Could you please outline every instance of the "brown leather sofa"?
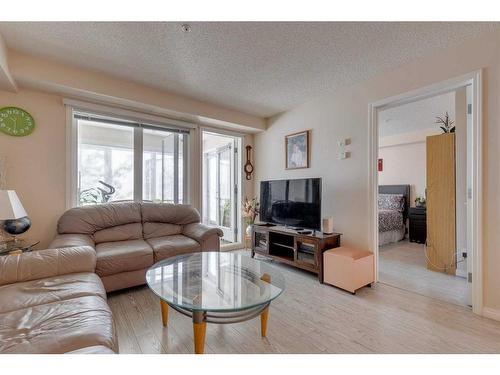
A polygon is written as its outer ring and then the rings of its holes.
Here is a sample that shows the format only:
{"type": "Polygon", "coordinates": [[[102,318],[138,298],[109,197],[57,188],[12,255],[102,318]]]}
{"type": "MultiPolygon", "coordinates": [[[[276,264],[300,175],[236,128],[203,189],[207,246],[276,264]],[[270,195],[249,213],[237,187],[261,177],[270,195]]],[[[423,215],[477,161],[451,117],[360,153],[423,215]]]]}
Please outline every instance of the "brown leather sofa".
{"type": "Polygon", "coordinates": [[[78,247],[43,250],[16,255],[0,256],[0,353],[113,353],[118,352],[115,327],[111,311],[106,301],[106,293],[100,278],[94,273],[97,257],[93,248],[82,246],[78,247]]]}
{"type": "Polygon", "coordinates": [[[197,211],[189,206],[181,205],[125,202],[69,209],[58,221],[58,235],[51,244],[50,249],[9,256],[0,256],[0,353],[57,353],[80,354],[108,354],[118,352],[115,327],[111,311],[106,301],[106,291],[143,284],[145,271],[155,262],[182,253],[209,250],[218,250],[222,231],[202,225],[197,211]]]}
{"type": "Polygon", "coordinates": [[[221,230],[200,224],[200,216],[197,210],[188,205],[181,205],[158,203],[120,202],[74,208],[65,212],[59,220],[57,229],[59,233],[49,247],[54,248],[77,246],[89,246],[95,249],[97,257],[96,271],[108,292],[145,283],[145,272],[153,264],[163,259],[185,253],[200,251],[218,251],[220,247],[220,238],[223,234],[221,230]]]}

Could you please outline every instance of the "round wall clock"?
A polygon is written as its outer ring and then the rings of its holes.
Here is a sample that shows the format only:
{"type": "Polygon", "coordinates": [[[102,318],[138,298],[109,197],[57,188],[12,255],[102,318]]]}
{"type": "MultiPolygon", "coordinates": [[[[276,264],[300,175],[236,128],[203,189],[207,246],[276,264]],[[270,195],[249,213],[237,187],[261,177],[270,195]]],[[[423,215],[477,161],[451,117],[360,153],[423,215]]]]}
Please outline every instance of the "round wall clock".
{"type": "Polygon", "coordinates": [[[14,107],[5,107],[0,109],[0,130],[6,134],[13,136],[24,136],[28,135],[32,133],[35,127],[35,122],[33,118],[29,113],[24,110],[20,108],[14,107]]]}

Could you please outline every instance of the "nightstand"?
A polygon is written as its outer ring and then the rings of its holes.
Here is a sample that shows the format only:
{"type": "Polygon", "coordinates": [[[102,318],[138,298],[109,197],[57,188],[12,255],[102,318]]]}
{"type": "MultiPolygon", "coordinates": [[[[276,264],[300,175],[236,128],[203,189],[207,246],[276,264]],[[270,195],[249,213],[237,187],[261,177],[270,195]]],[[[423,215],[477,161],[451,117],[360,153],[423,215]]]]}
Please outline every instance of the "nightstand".
{"type": "Polygon", "coordinates": [[[427,231],[426,230],[426,207],[409,207],[409,238],[410,242],[415,242],[425,244],[426,240],[427,231]]]}

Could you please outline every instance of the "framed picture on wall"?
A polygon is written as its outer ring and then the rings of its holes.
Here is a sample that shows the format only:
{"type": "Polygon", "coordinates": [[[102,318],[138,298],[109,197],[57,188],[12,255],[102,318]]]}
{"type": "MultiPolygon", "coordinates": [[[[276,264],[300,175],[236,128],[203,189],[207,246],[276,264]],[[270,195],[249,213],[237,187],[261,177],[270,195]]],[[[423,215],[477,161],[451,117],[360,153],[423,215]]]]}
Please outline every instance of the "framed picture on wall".
{"type": "Polygon", "coordinates": [[[295,133],[285,136],[286,169],[292,169],[309,168],[309,135],[310,131],[306,130],[301,132],[295,133]]]}

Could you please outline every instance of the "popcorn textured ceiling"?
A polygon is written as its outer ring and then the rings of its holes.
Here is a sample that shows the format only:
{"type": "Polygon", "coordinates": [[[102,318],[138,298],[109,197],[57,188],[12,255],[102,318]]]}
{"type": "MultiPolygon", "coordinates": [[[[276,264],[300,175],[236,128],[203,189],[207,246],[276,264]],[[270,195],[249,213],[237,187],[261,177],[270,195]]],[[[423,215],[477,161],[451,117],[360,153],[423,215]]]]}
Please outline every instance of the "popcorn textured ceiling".
{"type": "Polygon", "coordinates": [[[0,22],[0,30],[9,48],[98,71],[254,115],[268,117],[292,108],[311,98],[366,79],[435,50],[458,44],[479,34],[496,29],[499,23],[370,23],[350,22],[346,23],[214,22],[192,22],[190,32],[182,32],[181,22],[103,22],[97,23],[43,22],[39,23],[21,22],[0,22]]]}

